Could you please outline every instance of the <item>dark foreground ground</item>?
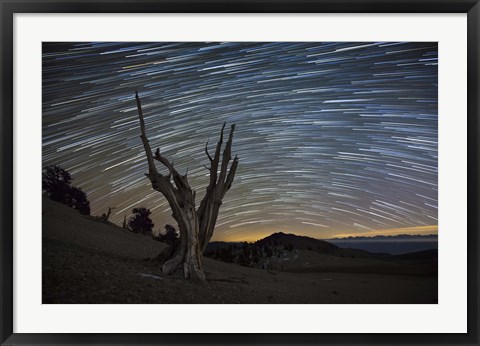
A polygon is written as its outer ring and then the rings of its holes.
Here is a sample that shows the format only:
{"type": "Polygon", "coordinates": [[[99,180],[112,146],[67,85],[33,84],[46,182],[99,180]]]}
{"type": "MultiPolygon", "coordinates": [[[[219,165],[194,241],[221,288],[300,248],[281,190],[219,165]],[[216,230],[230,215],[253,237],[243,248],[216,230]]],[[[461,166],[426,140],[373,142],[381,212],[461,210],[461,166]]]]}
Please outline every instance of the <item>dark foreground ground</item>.
{"type": "Polygon", "coordinates": [[[270,273],[265,270],[243,267],[206,258],[205,263],[207,283],[188,282],[178,275],[165,277],[154,263],[144,259],[157,255],[164,245],[145,236],[134,234],[121,228],[101,223],[80,215],[74,209],[43,199],[43,265],[42,298],[44,304],[60,303],[64,304],[77,303],[113,304],[120,303],[184,303],[188,304],[237,303],[332,303],[437,303],[438,296],[436,266],[429,264],[394,263],[368,259],[339,258],[320,254],[305,250],[300,252],[297,262],[293,261],[284,270],[270,273]]]}

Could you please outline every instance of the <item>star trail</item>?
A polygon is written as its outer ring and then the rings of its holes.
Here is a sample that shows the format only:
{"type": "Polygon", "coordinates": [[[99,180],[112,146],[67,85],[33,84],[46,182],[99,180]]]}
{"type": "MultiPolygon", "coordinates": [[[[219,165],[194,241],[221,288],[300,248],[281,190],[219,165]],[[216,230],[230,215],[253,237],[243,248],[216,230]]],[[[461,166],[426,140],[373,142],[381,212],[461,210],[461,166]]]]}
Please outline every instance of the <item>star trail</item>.
{"type": "Polygon", "coordinates": [[[437,230],[437,142],[438,138],[437,83],[438,59],[436,42],[160,42],[104,42],[43,43],[42,64],[42,156],[43,166],[59,164],[73,174],[73,184],[86,192],[92,208],[92,215],[99,215],[114,206],[111,221],[121,224],[125,215],[130,216],[132,208],[142,206],[151,209],[156,231],[163,229],[166,223],[174,224],[168,204],[161,194],[153,190],[147,176],[147,162],[142,146],[134,94],[137,89],[142,102],[147,132],[152,148],[159,148],[182,174],[188,169],[189,183],[197,192],[198,206],[208,183],[207,158],[203,149],[208,139],[211,152],[217,141],[223,121],[236,126],[232,150],[240,159],[234,183],[224,199],[217,222],[214,240],[253,240],[277,231],[327,238],[343,234],[360,235],[388,229],[437,230]]]}

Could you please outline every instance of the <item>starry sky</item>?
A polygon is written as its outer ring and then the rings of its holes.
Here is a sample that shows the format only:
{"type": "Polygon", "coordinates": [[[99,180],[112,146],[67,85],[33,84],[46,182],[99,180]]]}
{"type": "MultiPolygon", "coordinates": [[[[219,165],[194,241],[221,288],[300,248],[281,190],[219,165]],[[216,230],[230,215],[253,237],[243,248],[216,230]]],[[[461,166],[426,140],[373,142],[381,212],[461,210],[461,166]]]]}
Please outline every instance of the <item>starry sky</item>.
{"type": "Polygon", "coordinates": [[[240,160],[235,180],[222,205],[213,240],[254,240],[278,231],[324,238],[341,236],[409,233],[428,234],[437,232],[437,157],[438,132],[437,87],[438,57],[437,43],[425,42],[86,42],[43,43],[42,64],[42,166],[59,164],[73,175],[73,184],[86,192],[92,208],[92,215],[99,215],[114,207],[110,221],[121,224],[125,215],[130,216],[132,207],[150,208],[157,232],[167,223],[175,224],[164,196],[152,189],[146,174],[148,167],[142,144],[134,94],[137,89],[142,102],[148,138],[153,149],[159,147],[181,173],[188,171],[190,184],[197,192],[198,206],[208,183],[208,171],[202,166],[210,164],[203,148],[207,139],[212,153],[223,122],[236,125],[232,151],[240,160]]]}

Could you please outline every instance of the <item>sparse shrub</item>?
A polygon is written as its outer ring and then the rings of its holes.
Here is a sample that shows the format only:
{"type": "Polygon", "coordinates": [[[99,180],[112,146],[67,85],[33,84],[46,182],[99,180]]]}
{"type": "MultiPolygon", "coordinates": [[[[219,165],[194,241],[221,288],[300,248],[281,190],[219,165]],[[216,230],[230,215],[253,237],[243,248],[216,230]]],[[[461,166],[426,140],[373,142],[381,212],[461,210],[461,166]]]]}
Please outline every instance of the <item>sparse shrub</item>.
{"type": "MultiPolygon", "coordinates": [[[[110,223],[109,220],[111,213],[115,208],[114,206],[113,208],[109,206],[108,208],[108,212],[106,213],[102,213],[102,217],[101,215],[100,220],[106,223],[110,223]]],[[[125,223],[125,220],[124,221],[125,223]]]]}
{"type": "Polygon", "coordinates": [[[179,238],[179,233],[172,225],[168,224],[166,225],[165,226],[165,233],[163,234],[159,234],[155,239],[170,245],[174,244],[177,239],[179,238]]]}
{"type": "Polygon", "coordinates": [[[129,227],[132,231],[136,233],[147,234],[151,234],[153,229],[154,223],[150,218],[151,212],[150,210],[143,207],[138,208],[134,208],[132,211],[133,215],[129,221],[129,227]]]}

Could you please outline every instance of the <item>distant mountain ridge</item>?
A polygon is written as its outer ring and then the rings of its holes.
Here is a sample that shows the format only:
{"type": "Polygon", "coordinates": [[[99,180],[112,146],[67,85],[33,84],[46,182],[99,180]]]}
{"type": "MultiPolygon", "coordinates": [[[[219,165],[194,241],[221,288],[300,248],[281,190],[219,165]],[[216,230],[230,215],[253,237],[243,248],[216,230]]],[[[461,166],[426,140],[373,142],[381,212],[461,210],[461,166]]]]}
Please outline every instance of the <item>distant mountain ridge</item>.
{"type": "Polygon", "coordinates": [[[336,241],[341,240],[367,240],[371,241],[374,240],[410,240],[417,239],[434,240],[438,239],[438,235],[436,234],[420,235],[422,234],[400,234],[398,235],[387,235],[365,236],[358,236],[340,237],[325,239],[325,241],[334,240],[336,241]]]}
{"type": "Polygon", "coordinates": [[[292,245],[296,249],[304,249],[318,251],[324,253],[335,253],[339,251],[339,247],[324,240],[317,239],[306,236],[301,236],[289,233],[277,232],[255,242],[255,244],[264,245],[280,245],[284,246],[292,245]]]}
{"type": "Polygon", "coordinates": [[[424,235],[419,235],[401,234],[399,235],[389,236],[381,235],[369,237],[361,236],[357,237],[337,238],[326,240],[329,242],[343,248],[352,248],[361,249],[373,253],[388,253],[394,255],[404,254],[414,252],[438,249],[438,235],[434,234],[424,235]]]}
{"type": "Polygon", "coordinates": [[[252,243],[240,242],[212,242],[208,244],[206,251],[206,256],[214,256],[222,251],[225,253],[241,253],[240,249],[246,246],[250,247],[254,253],[260,257],[264,256],[271,251],[265,249],[306,250],[313,251],[320,254],[343,257],[387,259],[391,257],[413,253],[417,253],[426,252],[420,256],[434,257],[437,250],[438,236],[433,234],[427,235],[413,235],[403,234],[392,236],[385,236],[337,238],[325,240],[318,239],[306,236],[302,236],[289,233],[277,232],[252,243]]]}

